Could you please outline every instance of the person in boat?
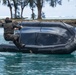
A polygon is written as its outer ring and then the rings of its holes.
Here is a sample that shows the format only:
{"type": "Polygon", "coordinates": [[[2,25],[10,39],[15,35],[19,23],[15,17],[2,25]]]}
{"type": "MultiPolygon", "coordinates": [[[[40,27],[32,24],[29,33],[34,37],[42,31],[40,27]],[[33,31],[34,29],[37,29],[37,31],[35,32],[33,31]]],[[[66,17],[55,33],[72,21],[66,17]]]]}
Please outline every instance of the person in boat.
{"type": "Polygon", "coordinates": [[[5,20],[5,23],[3,24],[4,30],[4,39],[7,41],[14,41],[12,42],[16,45],[17,49],[18,47],[19,49],[24,47],[25,45],[20,43],[19,40],[19,35],[15,35],[14,33],[14,29],[17,30],[18,29],[19,31],[22,27],[23,26],[18,26],[14,23],[13,23],[11,19],[7,17],[5,20]]]}

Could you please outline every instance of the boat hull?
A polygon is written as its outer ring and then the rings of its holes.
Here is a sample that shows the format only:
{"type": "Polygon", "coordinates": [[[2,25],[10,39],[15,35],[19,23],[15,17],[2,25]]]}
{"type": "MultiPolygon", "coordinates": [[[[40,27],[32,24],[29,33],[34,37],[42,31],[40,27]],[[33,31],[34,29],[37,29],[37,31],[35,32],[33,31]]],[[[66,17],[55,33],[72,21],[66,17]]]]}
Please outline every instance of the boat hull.
{"type": "Polygon", "coordinates": [[[64,46],[58,47],[41,47],[31,46],[27,46],[24,48],[18,49],[15,45],[11,45],[1,44],[0,47],[0,52],[15,52],[28,53],[32,53],[39,54],[37,53],[42,54],[69,54],[73,52],[74,50],[75,52],[76,47],[75,49],[75,44],[69,45],[62,47],[64,46]]]}
{"type": "Polygon", "coordinates": [[[21,26],[22,24],[25,25],[18,33],[15,34],[19,34],[19,42],[25,44],[25,47],[20,49],[15,46],[14,44],[10,44],[10,42],[7,46],[7,44],[1,44],[0,47],[0,52],[15,52],[30,53],[34,53],[38,54],[36,53],[49,54],[69,54],[76,50],[76,31],[74,27],[66,24],[54,22],[55,23],[49,22],[51,23],[47,22],[44,22],[40,23],[42,22],[35,23],[31,22],[33,23],[22,23],[21,26]]]}

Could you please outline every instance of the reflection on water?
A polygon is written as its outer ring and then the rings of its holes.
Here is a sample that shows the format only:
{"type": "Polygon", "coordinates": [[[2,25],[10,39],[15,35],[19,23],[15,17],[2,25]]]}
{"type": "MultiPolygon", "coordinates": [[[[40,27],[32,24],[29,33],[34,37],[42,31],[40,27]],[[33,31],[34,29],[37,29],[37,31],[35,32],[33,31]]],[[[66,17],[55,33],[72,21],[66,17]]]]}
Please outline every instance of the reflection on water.
{"type": "Polygon", "coordinates": [[[76,53],[71,54],[67,55],[50,55],[46,54],[48,55],[38,54],[29,54],[15,53],[0,53],[0,75],[75,75],[76,73],[76,53]]]}

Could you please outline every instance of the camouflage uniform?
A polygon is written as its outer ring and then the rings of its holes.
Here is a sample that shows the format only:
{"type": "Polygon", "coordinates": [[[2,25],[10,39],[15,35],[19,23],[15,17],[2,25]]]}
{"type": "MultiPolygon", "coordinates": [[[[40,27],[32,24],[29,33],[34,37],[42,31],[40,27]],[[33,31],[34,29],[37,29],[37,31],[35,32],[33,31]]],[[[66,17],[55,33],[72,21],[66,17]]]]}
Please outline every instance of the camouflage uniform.
{"type": "Polygon", "coordinates": [[[4,37],[6,41],[13,41],[14,44],[19,48],[21,48],[23,46],[20,42],[19,44],[19,35],[14,35],[14,28],[22,29],[21,28],[21,27],[14,24],[14,22],[13,24],[11,20],[6,20],[8,21],[4,21],[7,23],[3,24],[4,30],[4,37]]]}

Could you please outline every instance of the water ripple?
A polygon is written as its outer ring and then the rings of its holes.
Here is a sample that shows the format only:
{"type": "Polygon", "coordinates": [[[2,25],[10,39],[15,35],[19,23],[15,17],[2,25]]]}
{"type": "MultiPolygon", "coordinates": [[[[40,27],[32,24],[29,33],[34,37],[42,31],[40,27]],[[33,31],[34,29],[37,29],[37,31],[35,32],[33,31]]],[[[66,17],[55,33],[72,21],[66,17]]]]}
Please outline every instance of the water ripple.
{"type": "Polygon", "coordinates": [[[1,74],[8,75],[51,75],[49,74],[54,75],[67,75],[72,74],[72,75],[76,74],[76,56],[72,55],[74,54],[70,55],[50,55],[46,54],[48,55],[40,54],[35,55],[37,54],[29,54],[15,53],[3,53],[1,54],[0,52],[0,65],[1,63],[0,70],[0,74],[3,75],[1,74]]]}

